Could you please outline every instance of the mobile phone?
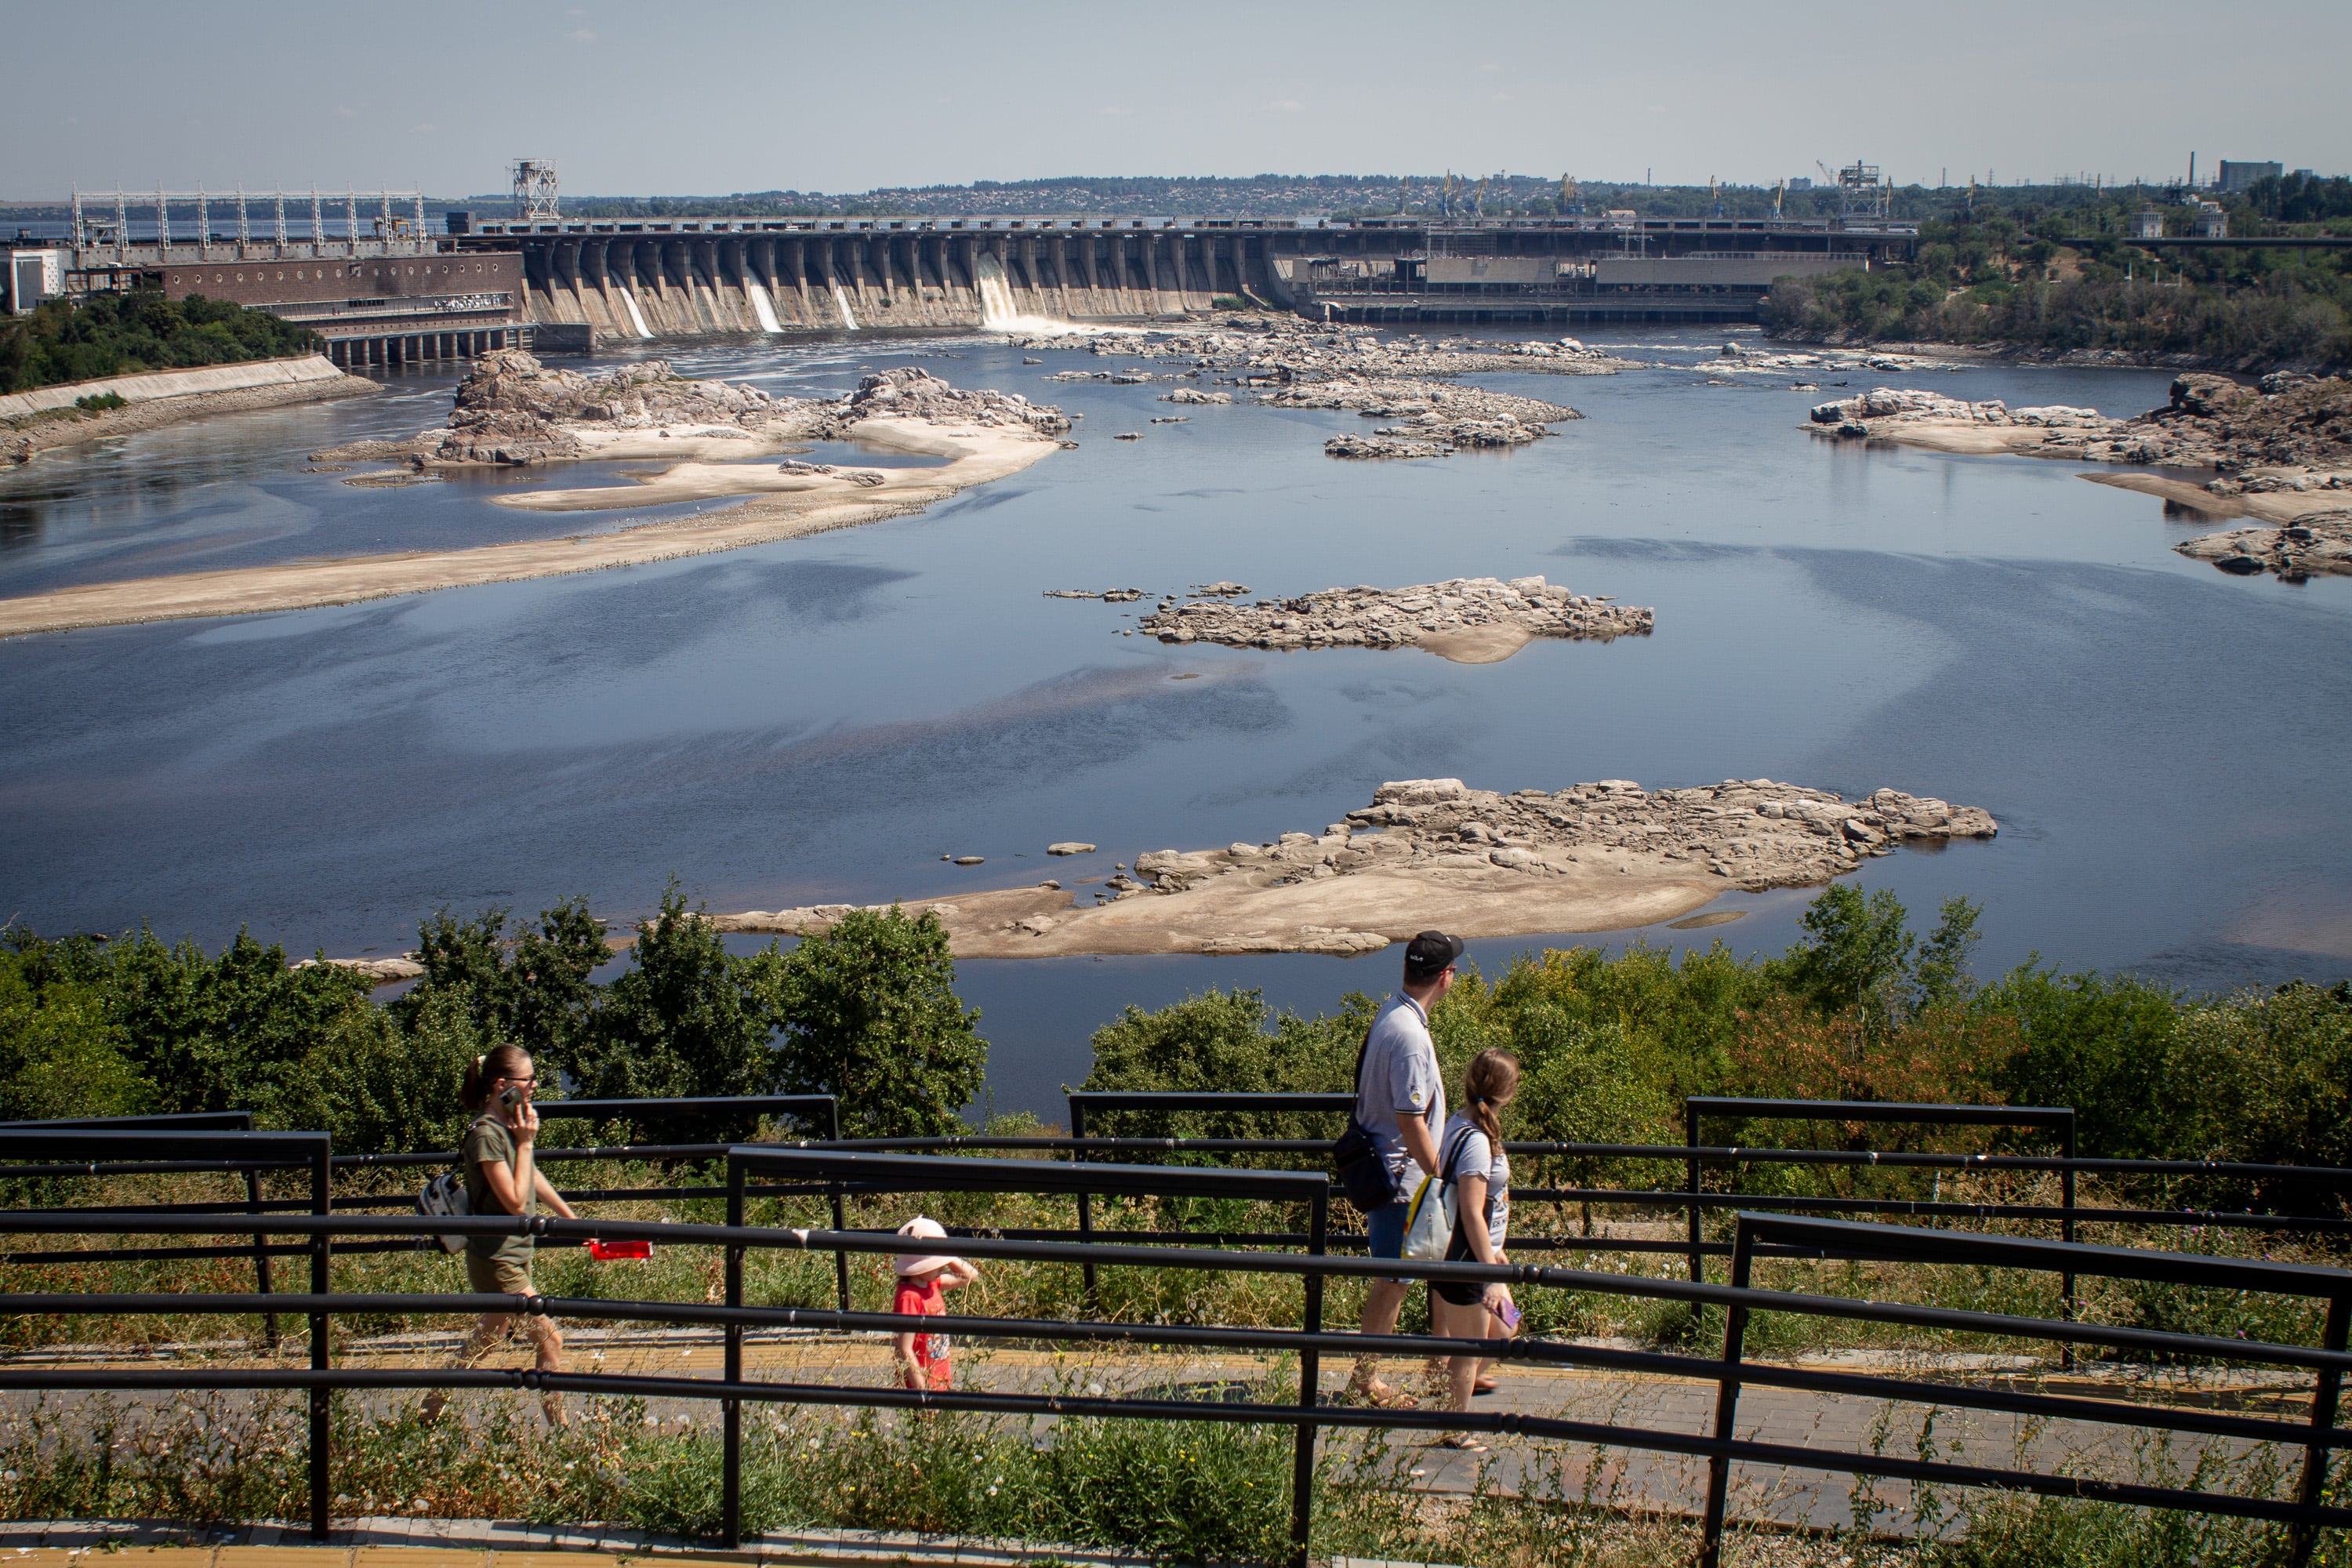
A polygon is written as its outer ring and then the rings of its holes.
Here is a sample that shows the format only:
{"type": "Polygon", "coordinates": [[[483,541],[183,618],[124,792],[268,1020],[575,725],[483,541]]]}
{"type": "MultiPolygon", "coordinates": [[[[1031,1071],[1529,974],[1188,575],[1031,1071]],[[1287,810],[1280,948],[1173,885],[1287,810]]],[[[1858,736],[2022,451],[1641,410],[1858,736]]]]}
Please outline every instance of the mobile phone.
{"type": "Polygon", "coordinates": [[[1494,1311],[1494,1315],[1500,1320],[1507,1331],[1516,1331],[1520,1322],[1522,1314],[1515,1302],[1494,1311]]]}
{"type": "Polygon", "coordinates": [[[501,1106],[510,1109],[520,1103],[524,1093],[520,1086],[510,1084],[500,1090],[499,1097],[501,1106]]]}

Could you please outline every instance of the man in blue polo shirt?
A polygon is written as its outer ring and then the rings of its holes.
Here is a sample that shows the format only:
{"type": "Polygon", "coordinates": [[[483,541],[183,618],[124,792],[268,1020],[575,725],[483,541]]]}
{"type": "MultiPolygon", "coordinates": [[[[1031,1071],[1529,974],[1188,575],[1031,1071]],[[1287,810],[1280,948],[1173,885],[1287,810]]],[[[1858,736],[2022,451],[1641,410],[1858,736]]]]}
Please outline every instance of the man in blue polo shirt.
{"type": "MultiPolygon", "coordinates": [[[[1390,1176],[1391,1198],[1368,1215],[1369,1251],[1376,1258],[1401,1258],[1410,1201],[1423,1174],[1435,1173],[1439,1156],[1437,1138],[1448,1117],[1444,1087],[1429,1025],[1429,1012],[1451,987],[1465,943],[1457,938],[1432,930],[1413,937],[1405,950],[1402,994],[1384,1005],[1370,1028],[1357,1088],[1356,1119],[1372,1139],[1390,1176]]],[[[1360,1328],[1366,1335],[1391,1334],[1409,1281],[1379,1279],[1367,1293],[1360,1328]]],[[[1357,1362],[1349,1384],[1351,1392],[1381,1405],[1411,1405],[1416,1402],[1379,1377],[1376,1356],[1365,1355],[1357,1362]]]]}

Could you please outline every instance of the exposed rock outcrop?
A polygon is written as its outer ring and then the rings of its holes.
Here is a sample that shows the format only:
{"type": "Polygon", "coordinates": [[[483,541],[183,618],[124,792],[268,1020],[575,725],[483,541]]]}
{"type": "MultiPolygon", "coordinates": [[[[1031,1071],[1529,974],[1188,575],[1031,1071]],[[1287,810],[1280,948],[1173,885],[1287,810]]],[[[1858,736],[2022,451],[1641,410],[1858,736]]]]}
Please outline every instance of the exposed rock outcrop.
{"type": "Polygon", "coordinates": [[[2173,381],[2168,405],[2126,421],[2068,406],[2009,408],[1998,400],[1969,403],[1923,390],[1881,388],[1813,407],[1811,420],[1845,436],[1884,437],[1920,444],[2101,462],[2210,468],[2252,480],[2224,479],[2213,487],[2215,494],[2236,495],[2266,484],[2271,489],[2352,488],[2352,473],[2328,472],[2352,467],[2352,379],[2273,374],[2257,390],[2217,374],[2192,372],[2173,381]]]}
{"type": "Polygon", "coordinates": [[[1574,407],[1439,382],[1375,377],[1289,384],[1262,395],[1260,401],[1272,406],[1354,410],[1368,416],[1403,420],[1366,434],[1349,433],[1327,440],[1325,452],[1338,458],[1440,457],[1462,450],[1524,446],[1549,434],[1548,425],[1583,417],[1574,407]]]}
{"type": "MultiPolygon", "coordinates": [[[[1095,355],[1189,363],[1197,371],[1226,371],[1244,384],[1267,384],[1296,379],[1393,377],[1444,378],[1491,372],[1576,375],[1610,374],[1634,364],[1570,337],[1551,342],[1489,341],[1454,336],[1427,338],[1416,332],[1387,337],[1374,328],[1236,313],[1211,321],[1164,329],[1100,332],[1086,343],[1095,355]]],[[[1078,341],[1073,334],[1026,340],[1025,347],[1071,349],[1078,341]]],[[[1101,379],[1154,380],[1152,373],[1134,370],[1107,374],[1101,379]]]]}
{"type": "MultiPolygon", "coordinates": [[[[960,388],[918,367],[897,368],[866,375],[852,393],[839,399],[776,398],[757,388],[679,376],[666,361],[651,360],[598,376],[546,365],[523,350],[501,350],[481,356],[457,388],[447,425],[406,442],[368,441],[312,456],[320,462],[406,458],[413,466],[524,465],[591,457],[729,457],[737,442],[745,457],[804,440],[842,438],[866,421],[888,419],[969,428],[1000,428],[1045,439],[1066,434],[1071,423],[1059,410],[1017,394],[960,388]]],[[[883,482],[869,471],[790,461],[782,471],[869,487],[883,482]]]]}
{"type": "Polygon", "coordinates": [[[2205,535],[2176,545],[2180,554],[2209,561],[2225,572],[2250,575],[2267,571],[2293,582],[2316,574],[2352,574],[2352,509],[2309,515],[2292,524],[2277,527],[2263,526],[2205,535]]]}
{"type": "MultiPolygon", "coordinates": [[[[1202,851],[1155,850],[1136,858],[1133,876],[1107,882],[1090,906],[1056,889],[1013,888],[911,907],[940,918],[958,956],[1040,956],[1091,952],[1370,952],[1433,924],[1470,937],[1617,929],[1685,916],[1725,890],[1818,885],[1906,843],[1993,837],[1998,827],[1985,811],[1888,789],[1854,803],[1829,792],[1761,780],[1651,792],[1622,779],[1509,794],[1471,789],[1455,778],[1383,784],[1370,804],[1321,831],[1202,851]]],[[[813,934],[831,928],[850,907],[827,905],[717,917],[722,930],[813,934]]]]}
{"type": "Polygon", "coordinates": [[[1534,575],[1505,582],[1490,577],[1459,579],[1390,590],[1360,585],[1246,605],[1214,600],[1165,601],[1139,626],[1166,643],[1213,642],[1228,646],[1283,649],[1339,647],[1388,648],[1418,646],[1477,663],[1504,657],[1535,637],[1606,639],[1652,631],[1655,612],[1578,594],[1534,575]]]}

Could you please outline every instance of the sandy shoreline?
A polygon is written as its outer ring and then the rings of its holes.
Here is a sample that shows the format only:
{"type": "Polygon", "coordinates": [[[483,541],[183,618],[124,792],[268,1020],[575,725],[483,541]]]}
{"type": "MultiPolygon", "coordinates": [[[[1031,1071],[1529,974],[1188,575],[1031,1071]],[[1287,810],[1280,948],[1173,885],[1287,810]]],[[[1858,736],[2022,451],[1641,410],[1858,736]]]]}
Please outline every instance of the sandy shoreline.
{"type": "MultiPolygon", "coordinates": [[[[936,913],[958,958],[1376,952],[1433,925],[1469,938],[1621,930],[1688,916],[1726,891],[1820,885],[1904,844],[1993,837],[1998,827],[1984,811],[1887,789],[1850,803],[1832,793],[1761,779],[1652,793],[1625,779],[1501,795],[1443,778],[1383,784],[1372,802],[1317,835],[1300,832],[1223,849],[1153,851],[1135,857],[1133,875],[1115,875],[1087,892],[1050,883],[908,901],[908,914],[936,913]]],[[[722,931],[811,936],[831,929],[851,906],[824,905],[711,916],[722,931]]]]}
{"type": "Polygon", "coordinates": [[[68,409],[0,422],[0,472],[28,462],[38,453],[146,431],[205,416],[373,395],[382,390],[379,384],[363,377],[342,374],[333,379],[200,392],[133,403],[122,408],[93,412],[68,409]]]}
{"type": "MultiPolygon", "coordinates": [[[[725,551],[910,514],[972,487],[1010,476],[1059,448],[1056,442],[1000,426],[953,426],[878,418],[859,423],[859,438],[903,450],[951,457],[941,467],[882,470],[884,481],[872,487],[834,475],[741,475],[736,489],[709,489],[687,497],[663,494],[659,477],[651,483],[550,493],[604,509],[739,492],[755,483],[765,493],[720,513],[651,523],[607,533],[527,541],[464,549],[324,559],[80,585],[0,602],[0,637],[180,618],[243,615],[335,605],[439,589],[563,575],[725,551]]],[[[709,484],[708,471],[680,484],[709,484]]]]}

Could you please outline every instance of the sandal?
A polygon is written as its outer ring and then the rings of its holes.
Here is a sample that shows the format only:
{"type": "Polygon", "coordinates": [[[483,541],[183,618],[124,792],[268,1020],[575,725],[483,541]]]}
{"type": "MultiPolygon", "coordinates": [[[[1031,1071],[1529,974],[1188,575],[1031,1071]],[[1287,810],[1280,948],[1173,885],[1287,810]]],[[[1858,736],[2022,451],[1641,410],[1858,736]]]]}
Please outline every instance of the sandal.
{"type": "Polygon", "coordinates": [[[1417,1396],[1401,1391],[1374,1376],[1350,1378],[1346,1392],[1381,1409],[1416,1409],[1420,1402],[1417,1396]]]}
{"type": "Polygon", "coordinates": [[[1431,1446],[1467,1453],[1486,1453],[1489,1451],[1489,1447],[1470,1435],[1462,1433],[1452,1433],[1436,1439],[1431,1446]]]}

